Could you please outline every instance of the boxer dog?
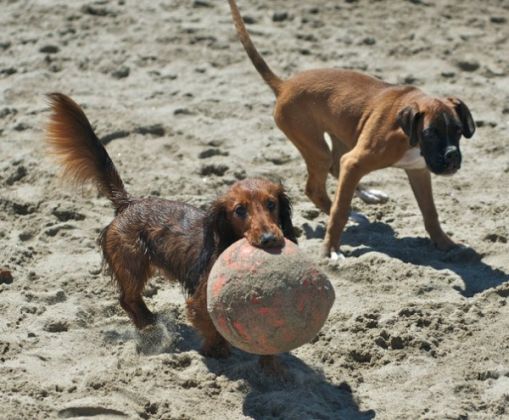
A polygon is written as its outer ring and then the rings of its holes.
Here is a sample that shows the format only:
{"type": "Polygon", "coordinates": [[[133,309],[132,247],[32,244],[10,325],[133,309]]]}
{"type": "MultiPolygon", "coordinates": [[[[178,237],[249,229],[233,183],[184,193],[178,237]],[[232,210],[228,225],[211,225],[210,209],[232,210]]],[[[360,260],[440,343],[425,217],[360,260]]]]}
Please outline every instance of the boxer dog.
{"type": "Polygon", "coordinates": [[[351,200],[362,177],[373,171],[391,166],[404,169],[424,219],[424,226],[438,249],[447,250],[456,245],[441,228],[433,199],[430,172],[440,175],[451,175],[460,168],[462,159],[459,142],[462,135],[468,139],[474,135],[475,125],[468,107],[458,97],[439,98],[428,95],[416,87],[391,84],[359,72],[339,69],[318,69],[301,72],[286,80],[275,75],[253,45],[235,1],[228,0],[237,32],[242,44],[254,66],[276,96],[274,115],[275,122],[300,152],[306,163],[308,175],[305,191],[310,200],[329,217],[322,254],[333,259],[341,258],[340,239],[349,215],[351,200]],[[339,179],[334,199],[330,200],[326,190],[326,180],[329,173],[339,179]],[[328,146],[324,138],[325,132],[331,137],[332,148],[328,146]]]}

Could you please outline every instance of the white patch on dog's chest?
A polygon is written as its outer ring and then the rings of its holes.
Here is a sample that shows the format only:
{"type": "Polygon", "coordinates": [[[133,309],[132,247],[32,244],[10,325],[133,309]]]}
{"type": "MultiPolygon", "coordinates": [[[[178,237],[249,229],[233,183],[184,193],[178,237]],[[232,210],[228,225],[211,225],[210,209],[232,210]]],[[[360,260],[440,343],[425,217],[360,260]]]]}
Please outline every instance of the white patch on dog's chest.
{"type": "Polygon", "coordinates": [[[421,155],[419,147],[415,147],[408,150],[399,161],[391,166],[394,167],[407,170],[418,169],[422,169],[426,168],[426,163],[424,159],[421,155]]]}

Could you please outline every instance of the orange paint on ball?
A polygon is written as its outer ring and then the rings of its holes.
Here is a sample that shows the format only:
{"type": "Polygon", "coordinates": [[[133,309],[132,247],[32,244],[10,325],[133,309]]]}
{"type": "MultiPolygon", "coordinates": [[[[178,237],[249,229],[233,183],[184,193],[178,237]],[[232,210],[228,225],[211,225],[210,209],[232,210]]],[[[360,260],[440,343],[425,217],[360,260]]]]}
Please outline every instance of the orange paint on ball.
{"type": "Polygon", "coordinates": [[[286,241],[284,247],[279,249],[265,250],[251,246],[246,240],[242,239],[233,244],[222,253],[214,264],[208,280],[207,307],[214,324],[223,337],[233,345],[247,352],[263,355],[280,353],[292,350],[312,340],[317,334],[325,322],[335,298],[333,287],[325,275],[290,241],[286,241]]]}
{"type": "Polygon", "coordinates": [[[227,280],[227,279],[223,277],[218,277],[220,278],[217,278],[212,289],[212,292],[214,296],[216,296],[220,295],[222,289],[227,280]]]}

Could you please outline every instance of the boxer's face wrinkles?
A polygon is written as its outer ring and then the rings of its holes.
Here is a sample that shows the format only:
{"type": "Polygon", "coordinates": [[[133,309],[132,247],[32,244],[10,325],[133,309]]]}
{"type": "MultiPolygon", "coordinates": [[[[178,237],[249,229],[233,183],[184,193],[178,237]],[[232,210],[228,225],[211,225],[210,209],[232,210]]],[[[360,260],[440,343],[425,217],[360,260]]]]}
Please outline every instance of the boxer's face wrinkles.
{"type": "Polygon", "coordinates": [[[435,114],[436,116],[429,122],[424,124],[421,140],[421,153],[425,160],[428,167],[433,173],[441,175],[449,175],[453,174],[460,168],[462,159],[459,142],[461,135],[461,126],[451,111],[445,110],[435,114]]]}

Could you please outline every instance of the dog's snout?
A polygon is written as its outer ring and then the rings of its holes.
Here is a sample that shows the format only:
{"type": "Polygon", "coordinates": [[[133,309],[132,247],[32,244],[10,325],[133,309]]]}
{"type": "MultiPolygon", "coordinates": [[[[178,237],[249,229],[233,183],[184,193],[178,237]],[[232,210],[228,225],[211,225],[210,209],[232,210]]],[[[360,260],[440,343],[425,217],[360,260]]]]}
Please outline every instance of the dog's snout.
{"type": "Polygon", "coordinates": [[[445,151],[444,156],[444,160],[446,165],[449,170],[455,171],[460,168],[461,162],[461,155],[458,148],[455,146],[449,146],[445,151]]]}
{"type": "Polygon", "coordinates": [[[273,233],[269,232],[266,232],[262,234],[260,240],[260,244],[265,247],[267,246],[274,245],[276,241],[276,237],[273,233]]]}
{"type": "Polygon", "coordinates": [[[270,245],[272,243],[276,240],[276,236],[272,233],[270,232],[267,232],[263,233],[260,239],[260,244],[262,244],[264,246],[270,245]]]}
{"type": "Polygon", "coordinates": [[[444,154],[444,157],[447,163],[455,163],[459,161],[460,156],[458,148],[455,146],[448,146],[444,154]]]}

